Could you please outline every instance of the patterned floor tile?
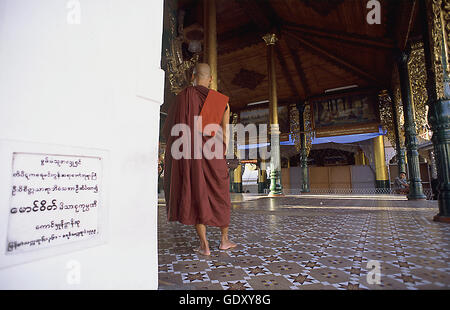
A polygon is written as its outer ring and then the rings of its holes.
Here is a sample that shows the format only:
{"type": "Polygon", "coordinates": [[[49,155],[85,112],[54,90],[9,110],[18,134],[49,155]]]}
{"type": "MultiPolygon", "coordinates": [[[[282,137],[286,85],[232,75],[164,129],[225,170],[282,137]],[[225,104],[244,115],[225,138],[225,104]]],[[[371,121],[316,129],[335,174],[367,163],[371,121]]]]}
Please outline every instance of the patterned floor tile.
{"type": "Polygon", "coordinates": [[[183,283],[201,282],[209,280],[207,274],[204,272],[193,272],[189,273],[181,274],[183,283]]]}
{"type": "Polygon", "coordinates": [[[320,269],[315,269],[310,271],[310,276],[319,281],[322,283],[335,284],[335,283],[348,282],[349,278],[349,274],[342,271],[333,269],[325,268],[318,268],[320,269]]]}
{"type": "Polygon", "coordinates": [[[276,252],[274,249],[261,247],[259,248],[252,248],[247,250],[248,254],[252,255],[261,256],[268,256],[276,254],[276,252]]]}
{"type": "Polygon", "coordinates": [[[360,278],[359,282],[361,286],[361,287],[366,288],[372,290],[404,290],[408,289],[408,286],[404,284],[402,280],[396,279],[394,277],[394,279],[388,276],[381,276],[379,284],[374,281],[368,281],[367,277],[365,276],[364,276],[360,278]]]}
{"type": "Polygon", "coordinates": [[[208,263],[199,261],[179,261],[173,264],[173,271],[176,272],[188,273],[202,271],[207,268],[209,268],[209,267],[208,263]]]}
{"type": "Polygon", "coordinates": [[[304,290],[336,290],[337,288],[331,285],[328,285],[320,283],[316,283],[312,284],[306,284],[299,287],[299,289],[304,290]]]}
{"type": "Polygon", "coordinates": [[[311,260],[314,257],[311,255],[306,253],[298,252],[287,252],[279,255],[280,257],[286,261],[302,262],[306,262],[311,260]]]}
{"type": "Polygon", "coordinates": [[[233,267],[230,267],[226,268],[218,268],[207,272],[210,279],[212,280],[216,280],[220,282],[231,281],[236,281],[242,279],[246,276],[246,274],[244,270],[233,267]]]}
{"type": "Polygon", "coordinates": [[[251,286],[245,281],[227,281],[229,282],[224,283],[221,285],[223,289],[228,290],[247,290],[251,289],[251,286]]]}
{"type": "Polygon", "coordinates": [[[256,290],[287,290],[291,289],[292,284],[287,279],[282,276],[278,276],[271,274],[273,275],[266,275],[253,277],[247,282],[256,290]]]}
{"type": "Polygon", "coordinates": [[[267,267],[272,273],[277,274],[284,274],[282,275],[296,273],[301,273],[304,269],[303,267],[295,263],[285,262],[277,262],[275,263],[271,263],[267,264],[267,267]]]}
{"type": "Polygon", "coordinates": [[[193,227],[167,222],[164,205],[160,203],[158,224],[159,282],[160,289],[229,290],[287,289],[316,290],[349,290],[418,289],[422,290],[437,289],[450,289],[450,225],[431,221],[438,209],[435,201],[414,202],[395,200],[391,201],[372,199],[325,199],[320,196],[292,196],[274,199],[252,196],[242,196],[234,202],[231,214],[230,238],[239,245],[234,250],[219,251],[220,229],[208,227],[207,235],[211,250],[211,256],[199,255],[193,251],[199,244],[193,227]],[[315,207],[323,203],[327,208],[315,207]]]}
{"type": "Polygon", "coordinates": [[[347,258],[328,256],[330,257],[327,257],[321,258],[317,261],[323,265],[328,267],[341,268],[349,267],[353,265],[353,261],[346,259],[347,258]]]}
{"type": "Polygon", "coordinates": [[[319,282],[318,281],[314,279],[306,273],[301,273],[297,274],[292,274],[287,276],[286,278],[295,285],[300,286],[306,284],[315,283],[319,282]]]}
{"type": "Polygon", "coordinates": [[[450,274],[434,269],[422,267],[421,268],[413,269],[410,272],[412,275],[432,283],[439,283],[444,285],[448,288],[450,288],[450,274]]]}

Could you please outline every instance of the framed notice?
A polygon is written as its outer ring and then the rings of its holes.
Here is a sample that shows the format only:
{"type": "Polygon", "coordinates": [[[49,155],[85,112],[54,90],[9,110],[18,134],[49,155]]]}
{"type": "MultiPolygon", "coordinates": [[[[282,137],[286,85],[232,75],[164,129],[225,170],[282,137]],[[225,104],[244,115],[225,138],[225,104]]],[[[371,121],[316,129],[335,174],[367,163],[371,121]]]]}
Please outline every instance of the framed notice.
{"type": "Polygon", "coordinates": [[[60,254],[104,243],[107,219],[106,214],[107,205],[105,199],[106,184],[105,179],[105,166],[108,160],[107,152],[99,150],[12,142],[0,142],[2,147],[0,157],[2,170],[1,179],[2,206],[1,210],[2,232],[0,236],[0,249],[1,267],[53,255],[60,254]]]}

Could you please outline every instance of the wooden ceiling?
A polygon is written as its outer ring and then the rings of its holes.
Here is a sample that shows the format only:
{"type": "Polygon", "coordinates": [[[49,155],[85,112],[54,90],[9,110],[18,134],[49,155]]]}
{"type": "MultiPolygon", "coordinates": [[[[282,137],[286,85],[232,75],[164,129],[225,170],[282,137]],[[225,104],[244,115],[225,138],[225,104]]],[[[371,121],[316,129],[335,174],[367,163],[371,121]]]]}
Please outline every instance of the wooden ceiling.
{"type": "MultiPolygon", "coordinates": [[[[413,0],[379,0],[381,5],[381,24],[368,25],[366,17],[370,10],[366,8],[368,0],[217,0],[218,75],[219,90],[230,97],[230,103],[233,111],[238,111],[246,108],[247,104],[268,99],[268,90],[266,46],[261,37],[268,32],[275,32],[279,38],[276,48],[276,65],[278,98],[280,103],[294,103],[312,96],[323,94],[325,90],[356,84],[361,88],[366,87],[386,88],[390,83],[395,56],[398,50],[405,47],[407,38],[418,32],[415,20],[418,13],[417,6],[413,0]]],[[[203,26],[203,9],[201,0],[179,0],[178,7],[186,12],[184,23],[185,29],[196,23],[203,26]]]]}

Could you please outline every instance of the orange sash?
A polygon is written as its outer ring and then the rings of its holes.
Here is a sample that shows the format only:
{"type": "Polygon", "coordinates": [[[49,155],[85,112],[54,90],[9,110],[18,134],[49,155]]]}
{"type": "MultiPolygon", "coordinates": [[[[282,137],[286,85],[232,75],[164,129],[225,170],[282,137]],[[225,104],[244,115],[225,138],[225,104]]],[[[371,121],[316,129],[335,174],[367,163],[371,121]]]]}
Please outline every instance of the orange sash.
{"type": "MultiPolygon", "coordinates": [[[[198,129],[202,132],[204,132],[205,127],[210,124],[216,124],[220,125],[222,120],[224,111],[230,98],[214,90],[209,90],[207,97],[204,103],[201,111],[199,116],[203,117],[202,118],[201,128],[198,129]]],[[[215,132],[211,132],[211,136],[215,136],[215,132]]]]}

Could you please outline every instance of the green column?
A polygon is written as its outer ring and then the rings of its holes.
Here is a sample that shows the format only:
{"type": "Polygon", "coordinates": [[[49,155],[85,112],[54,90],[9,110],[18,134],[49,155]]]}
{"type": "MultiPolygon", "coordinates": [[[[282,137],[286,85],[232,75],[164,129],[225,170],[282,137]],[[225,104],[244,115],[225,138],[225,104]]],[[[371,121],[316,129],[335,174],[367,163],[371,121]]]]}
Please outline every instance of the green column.
{"type": "Polygon", "coordinates": [[[307,193],[310,192],[309,180],[308,159],[308,154],[306,146],[306,139],[304,123],[304,119],[305,102],[300,103],[296,105],[299,113],[299,118],[300,140],[300,164],[302,177],[301,192],[307,193]]]}
{"type": "Polygon", "coordinates": [[[432,138],[436,163],[438,183],[438,196],[439,212],[434,218],[435,221],[450,222],[450,110],[450,73],[449,62],[448,43],[446,39],[448,35],[447,30],[450,26],[450,22],[442,17],[442,11],[445,10],[447,16],[449,13],[448,6],[448,1],[430,1],[420,0],[421,11],[424,11],[422,23],[427,81],[428,107],[429,105],[428,118],[428,122],[433,133],[432,138]]]}
{"type": "Polygon", "coordinates": [[[410,200],[426,199],[426,197],[423,193],[421,178],[420,174],[419,157],[417,146],[416,132],[416,128],[414,119],[413,104],[411,96],[411,88],[408,68],[408,64],[410,53],[409,47],[407,51],[402,52],[398,60],[398,67],[402,100],[404,116],[405,136],[405,143],[407,151],[407,155],[409,178],[410,182],[408,198],[410,200]]]}

